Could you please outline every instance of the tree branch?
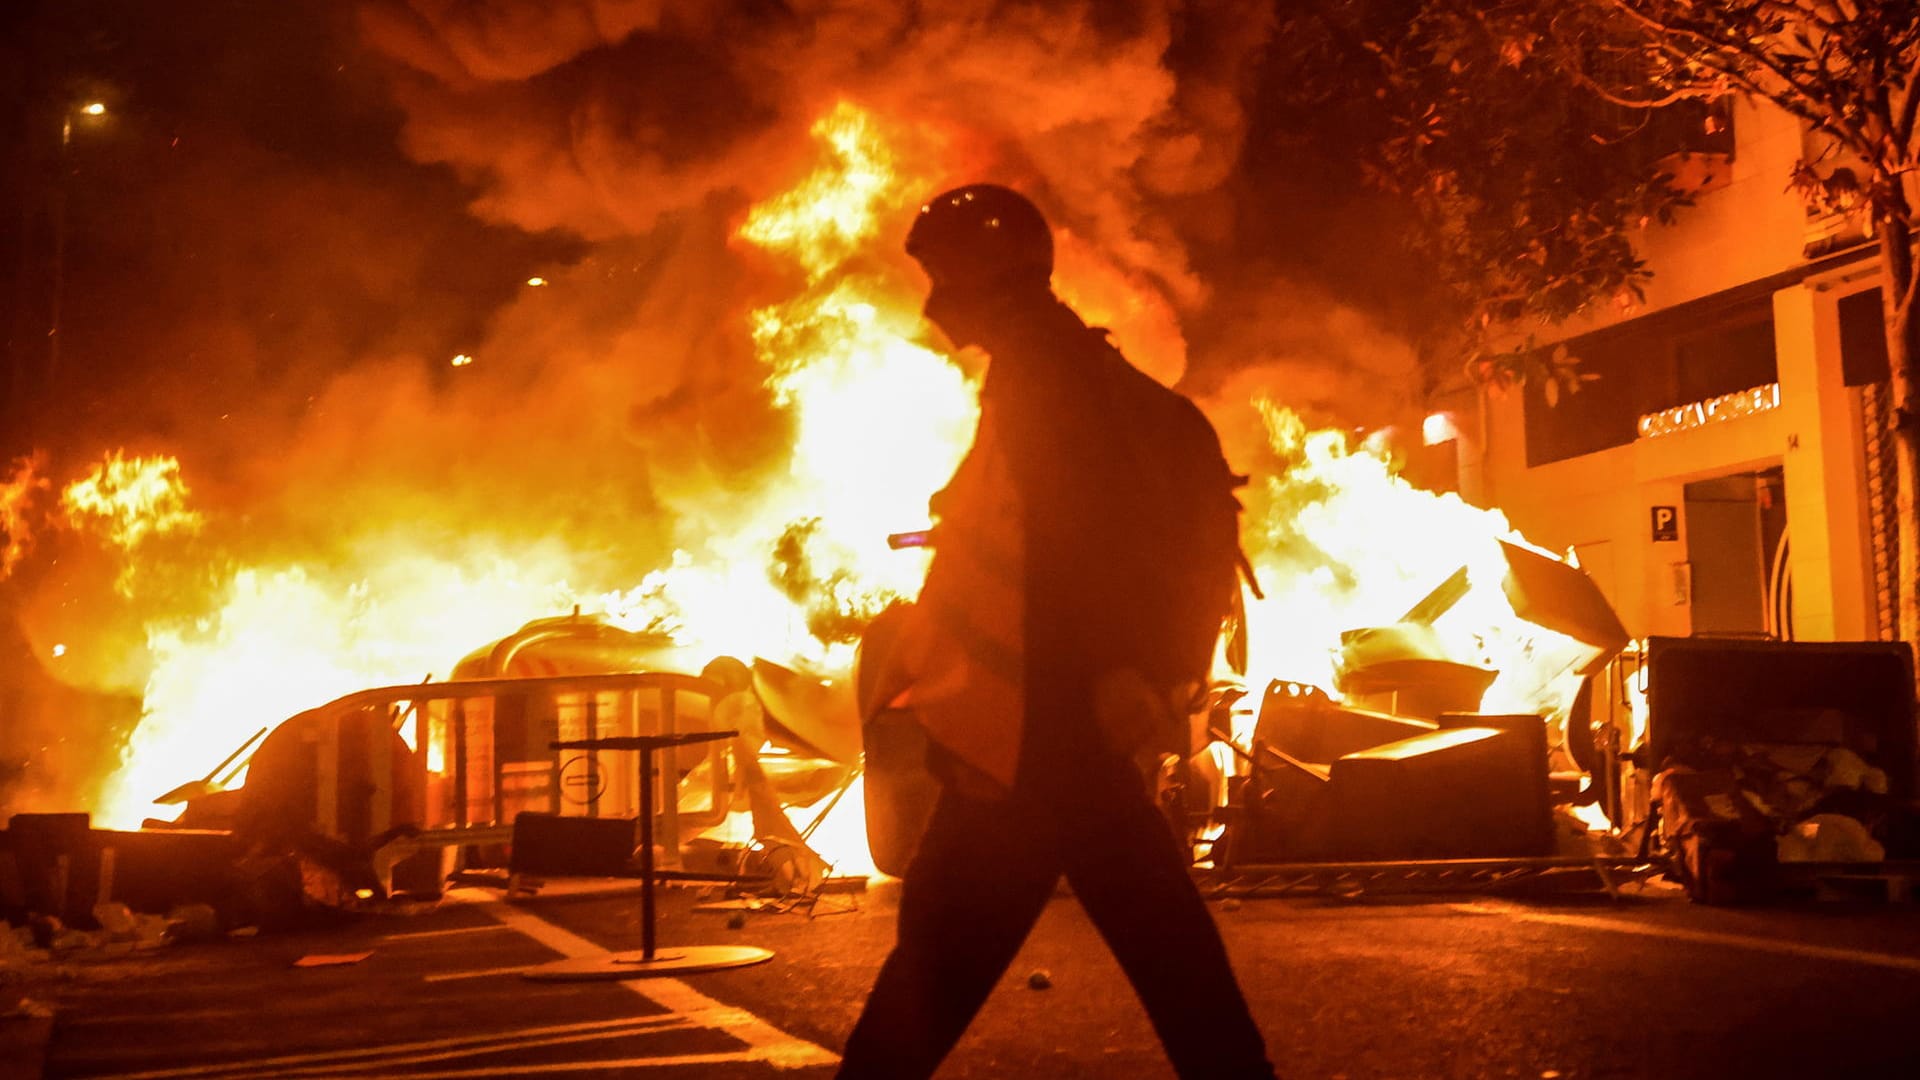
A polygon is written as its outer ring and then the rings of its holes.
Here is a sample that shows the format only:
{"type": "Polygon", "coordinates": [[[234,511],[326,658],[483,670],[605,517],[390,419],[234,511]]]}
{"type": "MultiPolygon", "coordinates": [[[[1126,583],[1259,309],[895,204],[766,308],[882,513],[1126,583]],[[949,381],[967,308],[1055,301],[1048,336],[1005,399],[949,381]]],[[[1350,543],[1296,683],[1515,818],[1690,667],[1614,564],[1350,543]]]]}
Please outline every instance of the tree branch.
{"type": "MultiPolygon", "coordinates": [[[[1920,271],[1916,271],[1913,246],[1914,234],[1910,224],[1911,210],[1896,178],[1886,209],[1888,216],[1896,222],[1895,227],[1889,230],[1888,239],[1905,245],[1904,266],[1908,279],[1898,300],[1898,310],[1906,313],[1906,317],[1911,321],[1917,292],[1920,288],[1920,271]]],[[[1897,274],[1898,268],[1888,265],[1889,274],[1897,274]]]]}
{"type": "Polygon", "coordinates": [[[1671,55],[1703,65],[1725,76],[1750,92],[1807,121],[1817,128],[1834,132],[1848,148],[1866,161],[1877,158],[1873,139],[1845,115],[1839,100],[1822,94],[1819,88],[1796,79],[1763,51],[1729,43],[1716,45],[1711,38],[1693,31],[1679,30],[1709,45],[1705,51],[1689,54],[1663,43],[1655,43],[1671,55]],[[1735,60],[1747,62],[1763,69],[1780,82],[1781,87],[1770,87],[1736,65],[1735,60]]]}
{"type": "Polygon", "coordinates": [[[1916,115],[1920,113],[1920,49],[1916,49],[1916,54],[1907,74],[1904,87],[1905,97],[1894,125],[1893,136],[1900,148],[1904,158],[1910,162],[1913,158],[1916,115]]]}
{"type": "Polygon", "coordinates": [[[1806,5],[1778,0],[1761,0],[1755,8],[1769,8],[1778,11],[1783,18],[1817,27],[1824,34],[1832,34],[1839,23],[1849,20],[1850,16],[1833,5],[1810,4],[1806,5]],[[1815,13],[1824,6],[1828,13],[1824,16],[1815,13]]]}
{"type": "Polygon", "coordinates": [[[1725,40],[1679,23],[1656,18],[1637,9],[1626,0],[1606,0],[1609,6],[1640,26],[1652,45],[1677,60],[1702,64],[1738,82],[1742,87],[1820,125],[1841,127],[1851,146],[1865,157],[1871,155],[1871,141],[1836,108],[1814,108],[1823,102],[1821,93],[1789,72],[1763,47],[1752,46],[1731,32],[1725,40]],[[1734,56],[1771,74],[1786,89],[1768,88],[1750,75],[1720,61],[1734,56]],[[1673,39],[1686,39],[1700,47],[1696,50],[1684,50],[1673,39]]]}
{"type": "Polygon", "coordinates": [[[1718,73],[1744,91],[1772,102],[1781,108],[1817,126],[1823,126],[1831,118],[1827,111],[1815,108],[1810,98],[1799,96],[1784,96],[1777,91],[1770,89],[1714,52],[1704,52],[1690,57],[1691,61],[1718,73]]]}
{"type": "Polygon", "coordinates": [[[1711,88],[1682,87],[1660,97],[1648,99],[1633,99],[1615,94],[1579,67],[1570,65],[1568,70],[1575,82],[1609,103],[1626,108],[1640,110],[1652,110],[1662,108],[1684,100],[1717,96],[1711,88]]]}

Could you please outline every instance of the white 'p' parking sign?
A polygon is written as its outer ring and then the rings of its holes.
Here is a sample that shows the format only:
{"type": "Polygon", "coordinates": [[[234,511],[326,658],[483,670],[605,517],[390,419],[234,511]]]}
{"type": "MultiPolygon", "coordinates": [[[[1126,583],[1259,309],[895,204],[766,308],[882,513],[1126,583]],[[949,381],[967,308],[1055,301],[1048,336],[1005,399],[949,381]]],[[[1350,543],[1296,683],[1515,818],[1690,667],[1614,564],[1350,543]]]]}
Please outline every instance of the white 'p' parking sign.
{"type": "Polygon", "coordinates": [[[1677,507],[1669,505],[1657,505],[1651,507],[1652,538],[1654,542],[1672,542],[1678,540],[1678,516],[1677,507]]]}

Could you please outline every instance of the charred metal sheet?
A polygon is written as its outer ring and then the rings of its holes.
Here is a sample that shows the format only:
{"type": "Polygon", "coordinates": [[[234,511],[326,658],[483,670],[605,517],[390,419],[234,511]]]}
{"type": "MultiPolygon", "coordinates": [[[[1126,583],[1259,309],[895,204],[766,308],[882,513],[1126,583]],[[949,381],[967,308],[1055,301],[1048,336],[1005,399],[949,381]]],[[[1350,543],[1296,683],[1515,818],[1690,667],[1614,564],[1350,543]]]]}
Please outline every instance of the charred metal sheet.
{"type": "Polygon", "coordinates": [[[1325,765],[1345,755],[1435,730],[1435,722],[1338,705],[1317,689],[1275,679],[1263,697],[1254,735],[1255,746],[1265,745],[1299,760],[1325,765]]]}
{"type": "Polygon", "coordinates": [[[1334,849],[1358,858],[1459,858],[1546,855],[1553,843],[1544,751],[1525,730],[1505,730],[1492,726],[1463,726],[1435,731],[1343,757],[1332,765],[1330,789],[1334,808],[1334,849]]]}
{"type": "Polygon", "coordinates": [[[165,912],[181,904],[226,902],[233,888],[232,867],[242,851],[240,843],[231,833],[200,830],[158,830],[120,831],[92,829],[87,813],[68,814],[23,814],[14,816],[0,840],[13,865],[20,895],[6,897],[7,905],[29,913],[55,916],[69,926],[92,927],[96,908],[115,901],[135,911],[165,912]]]}
{"type": "Polygon", "coordinates": [[[1599,655],[1578,672],[1587,676],[1599,670],[1628,644],[1631,638],[1603,594],[1584,571],[1567,563],[1503,541],[1500,545],[1508,567],[1501,586],[1515,613],[1528,622],[1565,635],[1599,650],[1599,655]]]}

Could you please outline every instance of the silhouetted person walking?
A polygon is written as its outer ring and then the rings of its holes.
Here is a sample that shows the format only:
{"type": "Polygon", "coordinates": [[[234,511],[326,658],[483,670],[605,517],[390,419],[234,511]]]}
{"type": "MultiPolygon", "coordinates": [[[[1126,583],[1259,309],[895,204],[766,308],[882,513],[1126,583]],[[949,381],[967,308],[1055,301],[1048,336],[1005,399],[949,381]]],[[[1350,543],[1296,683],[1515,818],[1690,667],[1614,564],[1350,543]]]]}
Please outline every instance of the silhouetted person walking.
{"type": "Polygon", "coordinates": [[[1138,371],[1052,294],[1052,234],[1036,207],[1009,188],[978,184],[943,194],[924,207],[906,242],[932,281],[924,313],[957,346],[979,345],[990,355],[975,442],[948,488],[935,497],[935,558],[899,650],[899,676],[933,744],[929,763],[944,786],[903,884],[897,939],[848,1042],[840,1075],[895,1079],[931,1075],[972,1020],[1037,920],[1062,873],[1131,981],[1178,1073],[1188,1078],[1271,1077],[1273,1073],[1214,924],[1188,873],[1189,858],[1153,804],[1134,757],[1159,746],[1186,752],[1186,705],[1203,684],[1238,559],[1235,484],[1211,426],[1192,403],[1138,371]],[[1194,536],[1211,532],[1214,550],[1196,551],[1194,536]]]}

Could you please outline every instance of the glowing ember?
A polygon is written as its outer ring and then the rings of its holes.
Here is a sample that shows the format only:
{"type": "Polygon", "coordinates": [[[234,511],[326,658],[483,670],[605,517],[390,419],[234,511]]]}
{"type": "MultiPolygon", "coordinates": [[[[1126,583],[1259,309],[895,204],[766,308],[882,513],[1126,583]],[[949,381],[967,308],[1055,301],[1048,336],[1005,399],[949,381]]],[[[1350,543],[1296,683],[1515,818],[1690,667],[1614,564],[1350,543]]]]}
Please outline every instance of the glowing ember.
{"type": "Polygon", "coordinates": [[[128,457],[114,450],[85,477],[66,486],[60,502],[73,526],[100,534],[118,547],[130,550],[150,536],[197,531],[203,523],[199,514],[187,508],[188,488],[180,478],[179,462],[171,457],[128,457]]]}

